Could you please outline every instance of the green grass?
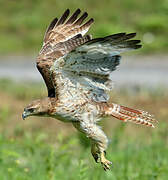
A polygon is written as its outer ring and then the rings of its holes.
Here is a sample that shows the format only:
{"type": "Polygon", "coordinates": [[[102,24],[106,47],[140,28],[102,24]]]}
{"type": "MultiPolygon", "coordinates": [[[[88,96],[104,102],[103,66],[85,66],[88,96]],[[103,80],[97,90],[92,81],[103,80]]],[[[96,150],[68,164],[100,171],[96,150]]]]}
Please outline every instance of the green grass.
{"type": "Polygon", "coordinates": [[[29,84],[25,85],[5,80],[0,80],[0,133],[0,180],[6,180],[10,179],[15,180],[59,180],[75,180],[73,179],[90,180],[104,179],[111,180],[167,180],[168,164],[167,151],[168,153],[168,123],[167,119],[168,113],[167,108],[168,98],[166,89],[157,89],[153,90],[143,89],[136,87],[130,91],[123,89],[117,91],[113,91],[112,96],[113,102],[117,102],[121,104],[143,109],[153,113],[160,122],[155,129],[122,122],[110,118],[102,120],[101,124],[110,139],[110,143],[107,152],[107,158],[113,162],[113,167],[109,172],[104,172],[100,164],[95,163],[91,155],[89,142],[87,138],[74,130],[70,124],[66,124],[52,119],[44,118],[30,118],[25,121],[21,121],[21,114],[25,105],[31,100],[45,95],[46,91],[41,84],[29,84]]]}
{"type": "Polygon", "coordinates": [[[90,31],[95,37],[108,35],[112,33],[123,32],[138,32],[138,38],[142,39],[144,47],[141,51],[141,53],[166,52],[168,45],[167,39],[168,33],[168,25],[167,21],[168,17],[168,0],[143,0],[139,1],[125,0],[115,0],[111,1],[107,0],[102,1],[92,0],[71,0],[73,1],[65,0],[61,1],[57,0],[36,0],[32,1],[22,0],[21,2],[0,0],[1,13],[0,16],[0,54],[17,53],[37,53],[40,48],[45,30],[49,23],[55,16],[59,17],[65,9],[69,8],[73,11],[79,7],[84,11],[88,11],[89,15],[95,19],[95,23],[92,27],[90,31]]]}
{"type": "Polygon", "coordinates": [[[33,179],[48,180],[67,179],[71,180],[76,179],[88,179],[93,180],[102,179],[118,179],[116,180],[128,179],[145,180],[143,179],[160,180],[167,180],[168,164],[167,154],[168,150],[167,143],[163,137],[162,133],[167,135],[167,130],[162,130],[159,134],[154,131],[151,134],[152,142],[143,142],[142,138],[133,140],[129,137],[124,136],[124,129],[119,125],[117,129],[121,128],[120,133],[116,132],[119,136],[114,136],[107,152],[107,157],[113,161],[113,168],[108,172],[104,172],[100,165],[95,163],[94,162],[90,154],[90,150],[87,146],[79,147],[80,142],[77,136],[62,138],[60,142],[58,137],[55,138],[55,143],[50,143],[46,141],[48,135],[44,132],[35,133],[36,135],[31,134],[27,132],[24,132],[20,140],[13,138],[6,137],[1,134],[0,141],[0,176],[2,180],[6,180],[10,179],[17,180],[24,180],[33,179]]]}

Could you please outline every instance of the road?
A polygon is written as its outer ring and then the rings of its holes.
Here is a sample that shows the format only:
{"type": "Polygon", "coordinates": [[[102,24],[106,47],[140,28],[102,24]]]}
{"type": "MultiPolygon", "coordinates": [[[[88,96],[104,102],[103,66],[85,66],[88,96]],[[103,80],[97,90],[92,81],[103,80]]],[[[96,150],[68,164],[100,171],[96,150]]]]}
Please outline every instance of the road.
{"type": "MultiPolygon", "coordinates": [[[[119,87],[122,86],[129,86],[142,85],[150,87],[156,87],[159,85],[168,87],[168,55],[166,56],[161,56],[157,55],[155,56],[128,56],[124,57],[121,59],[121,63],[117,70],[112,73],[112,78],[114,82],[115,86],[119,87]]],[[[11,56],[7,57],[0,57],[0,78],[7,78],[11,79],[15,81],[23,82],[30,81],[38,82],[42,81],[42,78],[35,66],[35,57],[14,56],[11,56]]]]}

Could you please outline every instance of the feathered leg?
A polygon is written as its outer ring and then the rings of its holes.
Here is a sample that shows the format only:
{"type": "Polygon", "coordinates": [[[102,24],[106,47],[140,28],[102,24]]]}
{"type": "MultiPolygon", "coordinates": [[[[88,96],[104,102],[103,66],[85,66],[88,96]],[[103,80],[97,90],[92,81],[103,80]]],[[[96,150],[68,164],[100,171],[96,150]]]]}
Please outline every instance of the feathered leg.
{"type": "Polygon", "coordinates": [[[100,161],[104,169],[105,170],[106,170],[110,169],[110,165],[113,164],[105,158],[105,150],[107,149],[108,141],[107,137],[106,136],[102,130],[101,130],[99,126],[98,127],[95,123],[91,123],[84,121],[86,122],[82,121],[84,122],[77,122],[73,123],[74,127],[85,134],[86,134],[87,137],[91,139],[93,144],[92,145],[91,152],[96,162],[98,162],[98,158],[100,158],[100,161]]]}
{"type": "Polygon", "coordinates": [[[140,124],[152,127],[154,127],[154,125],[152,123],[158,122],[153,118],[153,115],[151,115],[147,112],[139,110],[137,110],[123,106],[117,104],[111,103],[113,104],[108,104],[104,106],[104,110],[103,110],[105,115],[110,115],[116,118],[125,122],[129,121],[138,124],[140,124]]]}

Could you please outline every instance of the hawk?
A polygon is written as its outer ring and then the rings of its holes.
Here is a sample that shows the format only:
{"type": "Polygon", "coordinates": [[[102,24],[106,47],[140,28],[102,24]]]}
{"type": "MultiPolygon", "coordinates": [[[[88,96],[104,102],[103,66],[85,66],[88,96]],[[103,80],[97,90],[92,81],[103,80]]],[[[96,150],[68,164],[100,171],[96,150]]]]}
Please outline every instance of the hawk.
{"type": "Polygon", "coordinates": [[[142,124],[147,126],[154,127],[153,122],[157,121],[148,113],[143,111],[130,108],[113,103],[108,102],[109,97],[108,93],[112,88],[111,74],[119,64],[121,58],[120,53],[127,51],[141,48],[140,40],[132,40],[136,35],[136,33],[121,33],[110,35],[105,37],[92,39],[92,35],[85,35],[94,21],[92,18],[83,23],[88,15],[85,11],[78,19],[78,17],[82,10],[78,9],[68,18],[70,11],[68,8],[59,19],[55,18],[50,24],[46,31],[42,47],[36,60],[36,65],[44,80],[48,90],[48,97],[34,101],[25,108],[22,115],[23,119],[29,116],[44,116],[54,118],[64,122],[71,122],[75,128],[85,134],[91,141],[91,152],[96,162],[100,162],[105,171],[106,170],[110,169],[111,162],[105,158],[106,151],[108,144],[108,140],[104,132],[97,124],[100,119],[107,116],[111,116],[116,118],[125,122],[129,121],[138,124],[142,124]]]}

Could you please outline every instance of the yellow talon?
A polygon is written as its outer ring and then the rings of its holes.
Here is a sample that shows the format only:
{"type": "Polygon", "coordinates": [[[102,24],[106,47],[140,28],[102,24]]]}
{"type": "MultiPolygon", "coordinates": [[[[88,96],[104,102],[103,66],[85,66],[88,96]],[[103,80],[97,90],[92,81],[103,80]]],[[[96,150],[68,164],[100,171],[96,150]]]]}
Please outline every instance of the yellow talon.
{"type": "Polygon", "coordinates": [[[112,165],[112,162],[111,162],[105,158],[105,154],[103,151],[100,155],[100,160],[103,167],[105,171],[108,170],[110,170],[110,165],[112,165]]]}

